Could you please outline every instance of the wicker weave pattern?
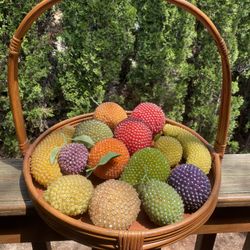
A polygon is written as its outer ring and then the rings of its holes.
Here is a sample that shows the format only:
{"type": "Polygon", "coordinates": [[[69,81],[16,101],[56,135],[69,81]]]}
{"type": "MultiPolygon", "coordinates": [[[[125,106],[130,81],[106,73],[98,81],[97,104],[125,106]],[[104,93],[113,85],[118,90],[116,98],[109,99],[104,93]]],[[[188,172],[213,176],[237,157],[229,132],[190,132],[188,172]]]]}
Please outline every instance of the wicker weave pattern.
{"type": "Polygon", "coordinates": [[[129,235],[128,231],[120,231],[119,234],[119,249],[123,250],[132,249],[136,249],[141,250],[143,246],[144,238],[142,233],[140,232],[133,232],[130,234],[129,235]]]}

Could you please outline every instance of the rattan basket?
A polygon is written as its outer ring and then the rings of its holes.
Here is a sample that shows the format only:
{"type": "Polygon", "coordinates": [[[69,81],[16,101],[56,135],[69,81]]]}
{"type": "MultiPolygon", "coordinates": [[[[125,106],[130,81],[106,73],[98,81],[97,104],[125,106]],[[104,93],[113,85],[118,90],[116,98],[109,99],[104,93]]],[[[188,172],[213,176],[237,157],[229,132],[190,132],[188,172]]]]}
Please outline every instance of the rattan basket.
{"type": "Polygon", "coordinates": [[[165,122],[185,128],[192,133],[207,145],[210,149],[213,160],[213,165],[209,175],[212,185],[212,191],[210,197],[200,209],[194,213],[186,216],[182,221],[171,225],[160,227],[152,227],[145,217],[139,216],[135,224],[128,231],[115,230],[102,228],[92,225],[87,218],[74,219],[61,213],[45,202],[30,173],[30,156],[36,147],[49,133],[66,125],[76,125],[84,120],[91,119],[93,115],[92,113],[81,115],[58,123],[46,131],[30,144],[27,137],[19,93],[18,84],[18,60],[22,39],[33,23],[44,12],[60,1],[58,0],[44,0],[37,5],[28,13],[19,26],[14,35],[10,43],[8,63],[8,81],[9,93],[17,136],[20,148],[24,156],[23,171],[25,180],[30,196],[37,211],[44,221],[56,231],[68,238],[93,247],[103,249],[131,249],[133,250],[158,248],[175,242],[189,235],[205,223],[213,212],[216,206],[220,184],[221,175],[220,171],[222,158],[225,150],[229,123],[231,88],[231,77],[226,45],[213,23],[203,12],[193,5],[183,0],[168,0],[168,2],[177,5],[193,15],[205,26],[213,38],[217,46],[221,59],[223,79],[222,85],[220,109],[216,140],[214,147],[210,146],[202,137],[187,127],[174,121],[167,119],[165,122]]]}

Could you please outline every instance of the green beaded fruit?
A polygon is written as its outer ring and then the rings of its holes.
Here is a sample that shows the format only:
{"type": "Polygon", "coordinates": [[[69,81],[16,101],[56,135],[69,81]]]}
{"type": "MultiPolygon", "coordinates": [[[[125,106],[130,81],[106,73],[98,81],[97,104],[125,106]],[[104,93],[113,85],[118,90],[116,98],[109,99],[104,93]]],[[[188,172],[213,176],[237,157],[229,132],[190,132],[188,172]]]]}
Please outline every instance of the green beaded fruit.
{"type": "Polygon", "coordinates": [[[151,180],[146,183],[139,185],[138,189],[144,210],[149,217],[151,221],[157,225],[162,226],[170,224],[181,221],[183,219],[184,211],[184,207],[182,199],[180,195],[176,191],[176,190],[166,183],[158,180],[151,180]]]}
{"type": "Polygon", "coordinates": [[[77,125],[76,128],[74,135],[74,138],[84,135],[89,137],[92,139],[93,143],[95,143],[99,141],[104,139],[113,137],[113,133],[111,129],[106,124],[101,121],[94,119],[90,119],[92,120],[86,120],[77,125]]]}
{"type": "Polygon", "coordinates": [[[166,157],[164,155],[159,149],[146,147],[140,150],[133,154],[123,172],[120,179],[132,185],[137,185],[147,180],[152,179],[157,179],[162,181],[166,181],[170,173],[170,167],[166,157]]]}

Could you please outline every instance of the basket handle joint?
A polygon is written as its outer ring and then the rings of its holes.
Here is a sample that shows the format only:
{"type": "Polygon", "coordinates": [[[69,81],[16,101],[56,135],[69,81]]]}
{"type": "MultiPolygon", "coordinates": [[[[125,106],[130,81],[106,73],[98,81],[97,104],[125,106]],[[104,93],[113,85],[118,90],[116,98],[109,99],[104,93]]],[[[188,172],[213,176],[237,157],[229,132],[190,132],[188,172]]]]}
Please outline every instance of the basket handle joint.
{"type": "Polygon", "coordinates": [[[224,155],[225,151],[227,145],[225,144],[221,145],[223,144],[221,144],[217,141],[216,140],[214,146],[216,153],[217,151],[220,157],[220,159],[222,159],[224,155]]]}
{"type": "Polygon", "coordinates": [[[21,44],[22,40],[19,39],[14,36],[13,37],[10,42],[9,49],[9,53],[12,55],[17,55],[15,56],[19,55],[20,50],[21,46],[21,44]]]}

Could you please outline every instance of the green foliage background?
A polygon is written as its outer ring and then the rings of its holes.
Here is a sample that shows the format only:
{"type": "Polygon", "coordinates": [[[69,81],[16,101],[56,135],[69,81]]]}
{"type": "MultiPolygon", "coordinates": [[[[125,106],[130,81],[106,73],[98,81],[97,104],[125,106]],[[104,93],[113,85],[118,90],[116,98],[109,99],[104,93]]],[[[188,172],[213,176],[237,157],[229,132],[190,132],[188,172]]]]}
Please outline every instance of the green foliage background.
{"type": "MultiPolygon", "coordinates": [[[[139,102],[150,101],[162,106],[167,116],[190,126],[212,143],[216,132],[218,106],[220,95],[221,78],[220,59],[212,39],[200,23],[191,15],[161,0],[83,0],[64,1],[44,14],[32,27],[23,41],[19,67],[19,84],[29,138],[34,138],[47,128],[60,120],[83,113],[93,111],[97,104],[106,101],[116,101],[127,109],[133,109],[139,102]]],[[[222,1],[206,0],[192,2],[205,12],[213,21],[226,41],[229,51],[233,75],[233,91],[229,146],[227,152],[250,152],[250,100],[249,21],[250,8],[246,0],[241,1],[231,0],[222,1]]],[[[7,92],[6,71],[8,48],[9,41],[15,30],[25,15],[38,1],[13,1],[1,0],[0,5],[0,127],[0,151],[2,156],[15,156],[18,151],[7,92]]]]}

